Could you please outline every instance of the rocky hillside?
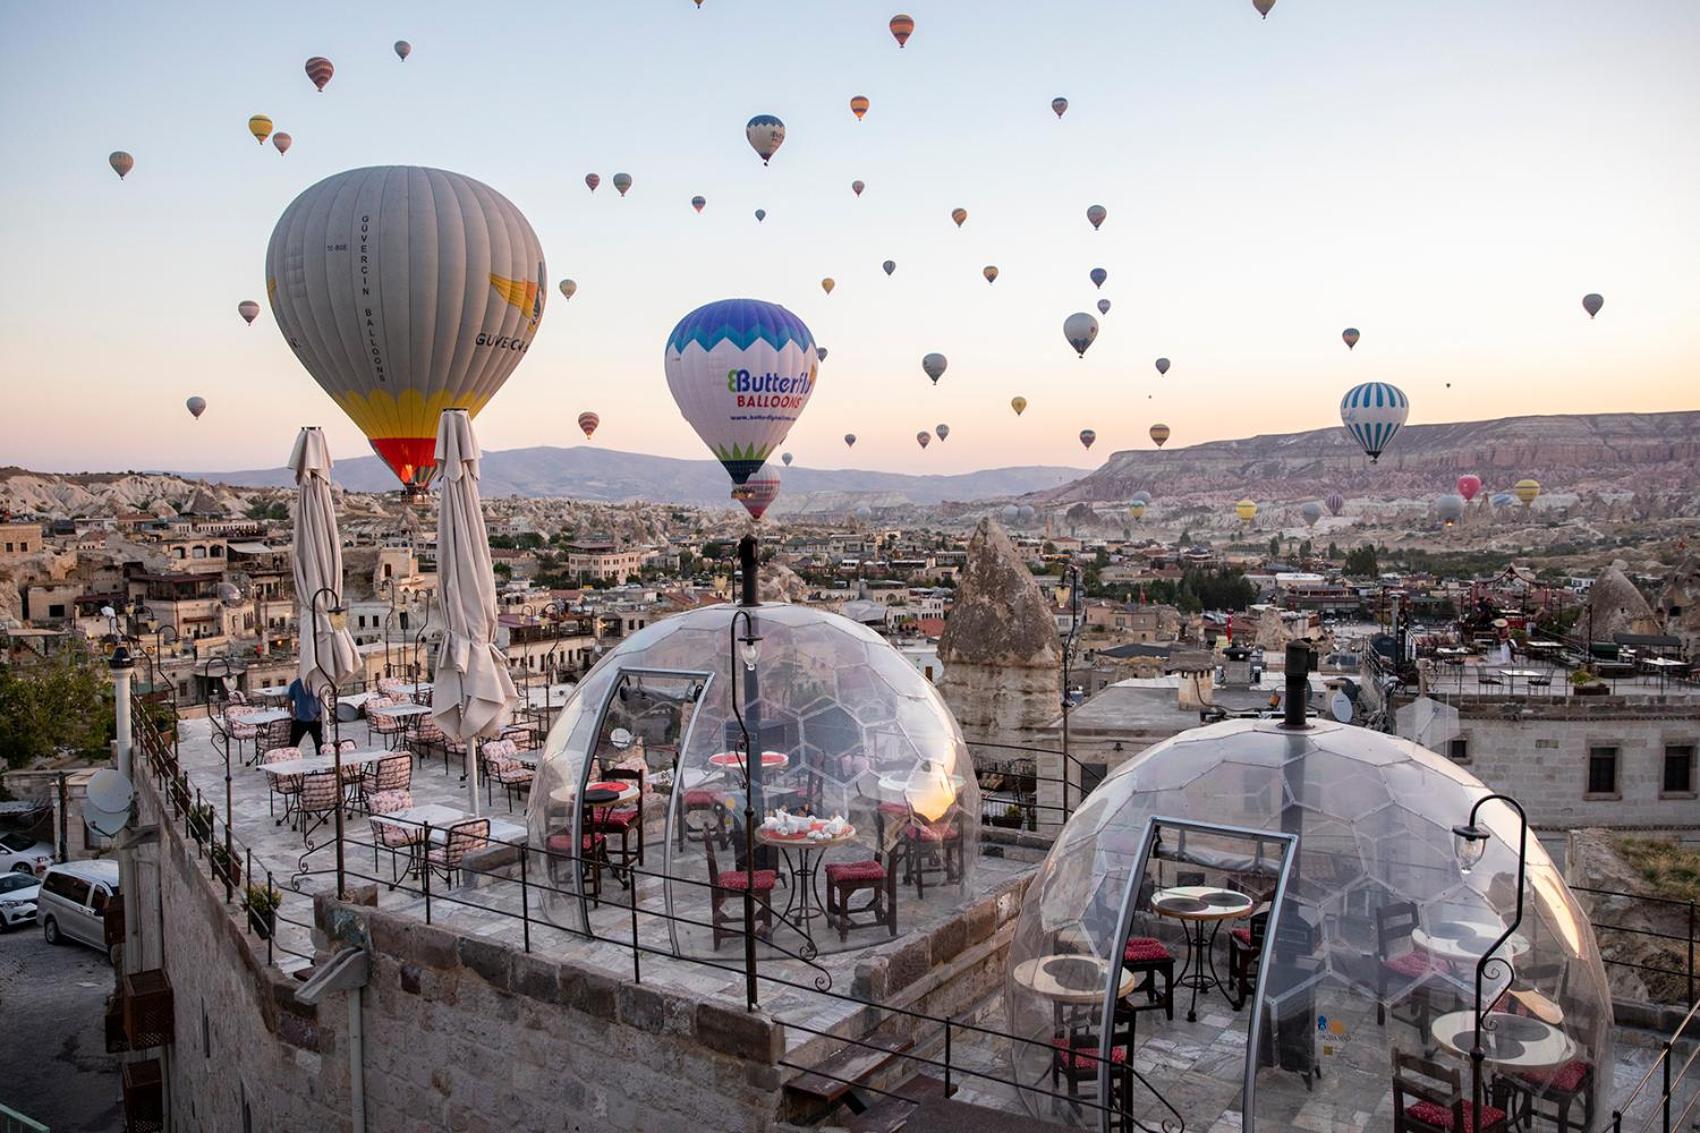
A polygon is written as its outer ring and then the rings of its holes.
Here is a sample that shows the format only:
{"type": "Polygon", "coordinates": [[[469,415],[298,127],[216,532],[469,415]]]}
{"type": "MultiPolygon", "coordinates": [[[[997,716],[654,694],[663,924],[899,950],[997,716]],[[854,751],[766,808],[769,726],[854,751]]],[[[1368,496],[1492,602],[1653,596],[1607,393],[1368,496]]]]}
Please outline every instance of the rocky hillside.
{"type": "Polygon", "coordinates": [[[1406,427],[1374,467],[1341,427],[1206,443],[1188,447],[1115,452],[1098,471],[1059,488],[1032,493],[1028,498],[1037,504],[1124,500],[1141,489],[1163,498],[1246,496],[1264,502],[1318,498],[1336,490],[1348,496],[1369,494],[1381,499],[1424,498],[1449,489],[1457,475],[1471,471],[1483,477],[1483,495],[1507,489],[1520,478],[1534,476],[1547,492],[1690,493],[1700,489],[1700,412],[1534,416],[1406,427]]]}
{"type": "Polygon", "coordinates": [[[235,516],[243,515],[256,493],[240,491],[223,485],[203,483],[168,474],[124,472],[63,474],[37,473],[14,467],[0,468],[0,510],[23,515],[106,517],[128,512],[144,512],[162,517],[174,515],[195,503],[198,511],[235,516]]]}

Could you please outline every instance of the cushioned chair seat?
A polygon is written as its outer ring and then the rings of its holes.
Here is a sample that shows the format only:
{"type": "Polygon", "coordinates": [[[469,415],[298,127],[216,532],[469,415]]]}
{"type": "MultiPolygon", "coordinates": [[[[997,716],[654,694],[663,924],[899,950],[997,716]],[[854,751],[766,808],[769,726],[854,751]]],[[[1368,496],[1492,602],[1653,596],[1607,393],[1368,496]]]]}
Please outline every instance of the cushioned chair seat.
{"type": "Polygon", "coordinates": [[[632,828],[636,823],[638,816],[638,811],[634,808],[609,809],[598,814],[594,822],[596,828],[622,831],[632,828]]]}
{"type": "Polygon", "coordinates": [[[1173,956],[1164,944],[1154,938],[1130,938],[1124,949],[1124,962],[1135,963],[1172,960],[1173,956]]]}
{"type": "Polygon", "coordinates": [[[1419,978],[1433,971],[1433,964],[1429,956],[1423,951],[1419,949],[1382,961],[1382,966],[1388,971],[1412,978],[1419,978]]]}
{"type": "MultiPolygon", "coordinates": [[[[727,890],[743,891],[750,882],[752,876],[744,871],[721,871],[715,881],[716,886],[727,890]]],[[[753,874],[753,891],[760,892],[772,890],[776,883],[776,870],[755,870],[753,874]]]]}
{"type": "Polygon", "coordinates": [[[880,862],[871,859],[857,862],[829,864],[824,868],[829,883],[852,881],[883,881],[886,875],[886,867],[880,862]]]}
{"type": "MultiPolygon", "coordinates": [[[[1428,1101],[1420,1101],[1406,1108],[1406,1115],[1414,1120],[1444,1129],[1453,1130],[1453,1113],[1451,1109],[1428,1101]]],[[[1482,1122],[1480,1127],[1490,1129],[1503,1123],[1506,1117],[1506,1111],[1492,1106],[1483,1106],[1481,1112],[1482,1122]]],[[[1465,1100],[1463,1107],[1465,1129],[1461,1133],[1473,1133],[1477,1127],[1473,1103],[1465,1100]]]]}
{"type": "Polygon", "coordinates": [[[684,804],[688,807],[708,807],[716,805],[718,798],[717,793],[711,790],[702,789],[686,790],[683,796],[684,804]]]}
{"type": "Polygon", "coordinates": [[[1248,948],[1252,946],[1253,942],[1251,932],[1249,928],[1238,928],[1231,931],[1232,938],[1248,948]]]}
{"type": "Polygon", "coordinates": [[[1531,1088],[1540,1091],[1551,1089],[1567,1093],[1575,1092],[1581,1085],[1589,1070],[1589,1064],[1582,1060],[1573,1060],[1552,1070],[1518,1072],[1514,1077],[1531,1088]]]}
{"type": "Polygon", "coordinates": [[[951,827],[940,830],[918,824],[911,824],[905,832],[906,837],[926,842],[937,842],[954,840],[960,836],[959,828],[951,827]]]}
{"type": "MultiPolygon", "coordinates": [[[[561,833],[549,836],[546,842],[546,849],[558,853],[570,853],[572,844],[571,834],[561,833]]],[[[588,853],[604,844],[606,840],[602,834],[587,834],[583,836],[581,852],[588,853]]]]}
{"type": "MultiPolygon", "coordinates": [[[[1066,1038],[1057,1038],[1052,1042],[1059,1063],[1070,1072],[1077,1074],[1095,1074],[1101,1060],[1099,1048],[1093,1044],[1079,1044],[1071,1046],[1066,1038]]],[[[1111,1051],[1111,1063],[1117,1065],[1126,1062],[1126,1047],[1114,1046],[1111,1051]]]]}

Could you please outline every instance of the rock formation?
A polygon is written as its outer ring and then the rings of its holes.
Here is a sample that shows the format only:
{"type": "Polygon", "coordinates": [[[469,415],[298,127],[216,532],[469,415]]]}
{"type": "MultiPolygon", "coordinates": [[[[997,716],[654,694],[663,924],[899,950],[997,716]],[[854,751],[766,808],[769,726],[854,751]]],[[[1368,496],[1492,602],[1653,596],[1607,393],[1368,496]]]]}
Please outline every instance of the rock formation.
{"type": "Polygon", "coordinates": [[[1004,529],[995,520],[982,518],[966,549],[966,562],[959,576],[955,603],[939,642],[939,655],[944,671],[938,687],[969,739],[987,742],[1019,744],[1032,742],[1034,732],[1054,720],[1060,705],[1061,648],[1051,607],[1004,529]]]}
{"type": "Polygon", "coordinates": [[[1620,561],[1603,571],[1590,588],[1576,629],[1595,641],[1609,642],[1617,633],[1654,634],[1663,632],[1645,598],[1625,574],[1623,565],[1620,561]]]}
{"type": "Polygon", "coordinates": [[[1690,554],[1668,575],[1658,601],[1657,614],[1663,625],[1663,632],[1682,638],[1684,652],[1692,656],[1700,649],[1700,557],[1690,554]]]}

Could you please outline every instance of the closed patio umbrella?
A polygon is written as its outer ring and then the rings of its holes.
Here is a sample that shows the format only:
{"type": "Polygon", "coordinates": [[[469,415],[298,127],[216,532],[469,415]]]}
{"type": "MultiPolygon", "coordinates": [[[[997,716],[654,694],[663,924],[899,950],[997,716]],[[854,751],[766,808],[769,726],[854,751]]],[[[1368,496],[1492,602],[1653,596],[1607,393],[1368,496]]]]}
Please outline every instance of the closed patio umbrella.
{"type": "Polygon", "coordinates": [[[493,567],[478,488],[480,454],[466,409],[448,409],[441,414],[435,452],[440,475],[438,538],[439,594],[445,628],[434,679],[433,716],[445,735],[468,742],[467,775],[470,814],[479,814],[477,737],[497,735],[508,722],[516,693],[504,656],[496,643],[498,621],[493,567]]]}
{"type": "Polygon", "coordinates": [[[298,608],[299,676],[306,687],[321,697],[328,686],[346,681],[361,669],[356,645],[346,628],[346,616],[341,614],[343,563],[329,479],[332,462],[322,430],[316,427],[301,428],[288,463],[298,483],[293,554],[293,578],[298,608]]]}

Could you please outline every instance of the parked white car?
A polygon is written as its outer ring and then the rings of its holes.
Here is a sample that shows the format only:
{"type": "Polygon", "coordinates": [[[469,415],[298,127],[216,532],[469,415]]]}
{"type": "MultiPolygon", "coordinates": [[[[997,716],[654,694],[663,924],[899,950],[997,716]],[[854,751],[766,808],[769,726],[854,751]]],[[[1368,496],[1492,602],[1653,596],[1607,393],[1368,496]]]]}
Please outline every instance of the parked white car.
{"type": "Polygon", "coordinates": [[[0,932],[7,931],[16,926],[34,922],[37,915],[37,904],[40,888],[40,881],[30,874],[20,871],[0,874],[0,932]]]}
{"type": "Polygon", "coordinates": [[[25,872],[38,876],[43,872],[46,864],[51,864],[54,857],[53,845],[22,833],[10,832],[0,836],[0,874],[16,871],[25,872]]]}
{"type": "Polygon", "coordinates": [[[74,941],[105,951],[104,912],[110,899],[119,892],[119,864],[112,860],[82,860],[51,866],[43,879],[37,902],[37,916],[42,926],[45,940],[51,945],[74,941]]]}

